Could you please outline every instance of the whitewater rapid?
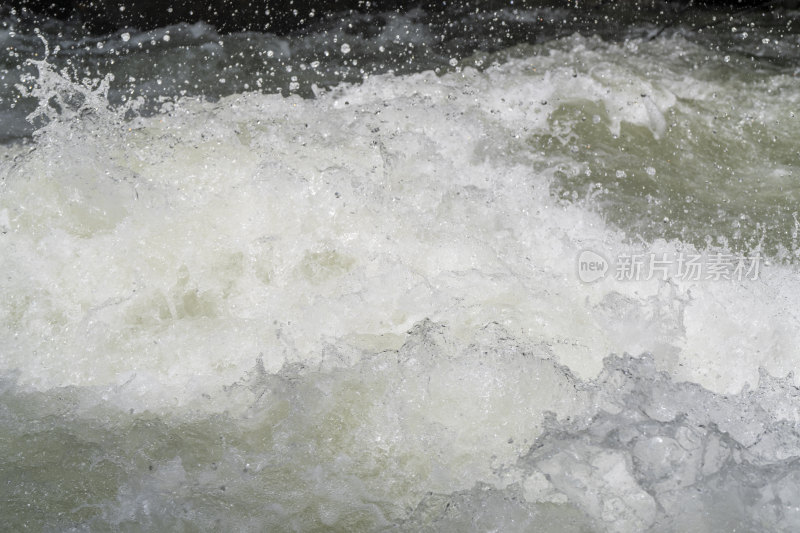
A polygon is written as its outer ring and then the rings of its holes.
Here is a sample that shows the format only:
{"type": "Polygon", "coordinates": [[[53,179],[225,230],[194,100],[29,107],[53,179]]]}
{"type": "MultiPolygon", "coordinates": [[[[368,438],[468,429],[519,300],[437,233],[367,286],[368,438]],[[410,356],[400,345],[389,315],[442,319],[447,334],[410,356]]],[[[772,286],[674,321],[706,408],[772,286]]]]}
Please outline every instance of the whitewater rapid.
{"type": "MultiPolygon", "coordinates": [[[[719,531],[724,521],[786,532],[798,526],[797,407],[800,283],[793,264],[768,256],[755,280],[580,280],[578,258],[587,249],[608,257],[637,253],[698,253],[702,222],[688,239],[653,238],[654,226],[621,228],[607,220],[614,203],[605,184],[570,194],[569,179],[594,180],[599,162],[574,154],[633,131],[651,145],[668,142],[683,113],[743,99],[753,86],[697,77],[688,82],[674,78],[684,56],[702,52],[680,37],[640,43],[644,59],[622,44],[574,35],[543,50],[529,49],[486,69],[375,76],[307,98],[244,92],[211,102],[187,97],[167,104],[155,115],[130,118],[107,105],[103,85],[75,85],[53,70],[31,82],[51,119],[28,144],[0,146],[0,368],[5,440],[6,473],[20,490],[5,488],[16,523],[85,530],[120,527],[261,530],[464,530],[484,522],[502,530],[676,530],[719,531]],[[47,110],[47,95],[68,85],[84,101],[66,120],[47,110]],[[59,461],[49,490],[35,480],[43,464],[22,451],[30,446],[59,461]],[[659,53],[665,60],[656,76],[647,69],[659,53]],[[78,488],[84,503],[67,496],[78,488]]],[[[610,175],[659,181],[668,152],[628,159],[610,175]]],[[[770,120],[786,119],[779,96],[751,104],[770,120]]],[[[791,183],[798,167],[787,161],[773,182],[791,183]]],[[[771,81],[785,92],[796,80],[778,74],[771,81]]],[[[742,249],[715,241],[710,249],[733,254],[742,249]]],[[[645,206],[633,218],[649,221],[645,206]]],[[[712,157],[697,146],[694,158],[712,157]]]]}

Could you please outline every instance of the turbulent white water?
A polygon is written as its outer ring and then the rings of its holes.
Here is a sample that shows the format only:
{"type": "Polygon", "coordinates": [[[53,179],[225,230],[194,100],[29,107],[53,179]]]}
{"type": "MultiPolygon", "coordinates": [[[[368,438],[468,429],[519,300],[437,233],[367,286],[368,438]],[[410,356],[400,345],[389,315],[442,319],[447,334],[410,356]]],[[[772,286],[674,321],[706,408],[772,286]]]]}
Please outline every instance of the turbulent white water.
{"type": "MultiPolygon", "coordinates": [[[[793,265],[768,255],[756,279],[582,280],[577,259],[587,249],[609,258],[635,253],[694,254],[708,227],[685,213],[683,241],[648,224],[659,198],[636,204],[597,173],[613,170],[616,184],[634,174],[685,193],[689,186],[667,162],[676,156],[712,167],[717,156],[700,140],[678,155],[670,135],[685,137],[686,118],[706,111],[686,128],[701,139],[710,134],[699,126],[735,102],[778,137],[799,131],[785,107],[800,98],[795,79],[785,72],[740,75],[739,81],[693,73],[685,60],[707,52],[678,36],[617,44],[575,35],[538,48],[523,48],[489,69],[371,77],[359,85],[341,86],[312,100],[255,93],[234,94],[214,102],[183,98],[152,116],[123,120],[121,111],[106,109],[104,89],[75,86],[40,62],[36,94],[43,106],[67,84],[83,101],[70,116],[56,117],[29,144],[0,146],[0,345],[3,505],[12,525],[57,530],[153,529],[486,531],[792,531],[800,527],[800,448],[795,431],[800,415],[795,369],[800,343],[800,279],[793,265]],[[608,146],[627,134],[635,138],[618,152],[646,150],[617,158],[608,146]],[[625,205],[639,216],[607,220],[615,207],[625,205]],[[754,86],[771,88],[747,101],[754,86]]],[[[796,194],[797,154],[790,149],[747,164],[789,198],[796,194]]],[[[749,143],[748,121],[732,121],[723,142],[749,143]]],[[[708,250],[741,254],[734,226],[708,250]]],[[[782,246],[782,258],[793,256],[791,237],[754,236],[782,246]]],[[[708,209],[714,193],[696,194],[698,209],[708,209]]],[[[772,192],[754,200],[769,205],[772,192]]]]}

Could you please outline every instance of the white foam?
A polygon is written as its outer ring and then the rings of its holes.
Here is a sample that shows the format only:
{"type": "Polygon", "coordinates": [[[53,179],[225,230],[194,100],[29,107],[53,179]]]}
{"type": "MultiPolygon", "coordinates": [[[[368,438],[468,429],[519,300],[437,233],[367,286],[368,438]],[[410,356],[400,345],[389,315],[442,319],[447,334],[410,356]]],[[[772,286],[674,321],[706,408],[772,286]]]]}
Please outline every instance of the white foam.
{"type": "MultiPolygon", "coordinates": [[[[137,401],[182,404],[237,380],[261,353],[270,372],[291,361],[319,365],[325,345],[347,345],[368,352],[399,346],[407,329],[426,317],[447,324],[465,343],[485,324],[497,321],[515,337],[539,346],[541,355],[562,361],[581,377],[595,376],[607,354],[652,352],[664,368],[713,390],[730,392],[756,382],[759,365],[782,376],[790,369],[797,343],[796,318],[791,311],[798,297],[796,276],[784,268],[768,267],[759,283],[581,283],[575,274],[575,259],[585,247],[619,250],[624,239],[584,205],[560,205],[547,194],[553,171],[564,161],[534,172],[524,136],[548,128],[549,101],[603,101],[611,118],[610,135],[625,121],[663,131],[663,112],[676,103],[671,91],[643,80],[622,84],[624,64],[598,61],[588,74],[576,76],[557,49],[549,56],[518,60],[482,73],[469,69],[441,77],[426,73],[398,78],[374,77],[358,87],[342,87],[314,101],[255,94],[238,95],[213,103],[184,100],[163,114],[124,125],[99,111],[85,119],[53,124],[41,135],[35,151],[4,167],[4,194],[0,203],[13,229],[0,240],[4,281],[2,368],[19,372],[20,383],[41,388],[90,385],[136,389],[137,401]],[[751,319],[753,308],[763,320],[751,319]]],[[[575,36],[568,52],[587,59],[603,55],[575,36]]]]}

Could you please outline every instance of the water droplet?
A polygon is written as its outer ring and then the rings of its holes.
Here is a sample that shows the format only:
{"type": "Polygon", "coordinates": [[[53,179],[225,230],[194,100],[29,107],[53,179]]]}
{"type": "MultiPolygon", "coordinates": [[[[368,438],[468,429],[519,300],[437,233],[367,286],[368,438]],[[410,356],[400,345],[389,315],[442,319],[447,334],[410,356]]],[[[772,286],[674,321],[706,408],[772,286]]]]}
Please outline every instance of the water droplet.
{"type": "Polygon", "coordinates": [[[128,32],[121,34],[121,38],[123,42],[127,42],[129,41],[131,37],[130,33],[126,33],[128,32]]]}
{"type": "Polygon", "coordinates": [[[349,53],[351,49],[349,44],[345,43],[341,45],[341,51],[344,55],[345,54],[349,53]]]}
{"type": "Polygon", "coordinates": [[[451,58],[449,61],[449,65],[453,67],[457,66],[458,62],[459,61],[455,58],[451,58]]]}

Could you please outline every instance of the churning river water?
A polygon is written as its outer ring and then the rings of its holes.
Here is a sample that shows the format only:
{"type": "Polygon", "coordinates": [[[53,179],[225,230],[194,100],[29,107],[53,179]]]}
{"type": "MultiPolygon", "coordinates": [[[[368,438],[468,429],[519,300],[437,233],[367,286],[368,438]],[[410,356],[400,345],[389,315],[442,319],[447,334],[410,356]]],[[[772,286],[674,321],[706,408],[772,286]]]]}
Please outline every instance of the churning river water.
{"type": "Polygon", "coordinates": [[[329,18],[294,34],[240,33],[221,35],[203,23],[88,37],[73,23],[31,20],[7,10],[0,31],[0,343],[0,518],[8,531],[503,531],[692,532],[800,530],[800,309],[800,12],[787,10],[631,14],[624,10],[508,9],[491,12],[460,11],[352,14],[329,18]]]}

